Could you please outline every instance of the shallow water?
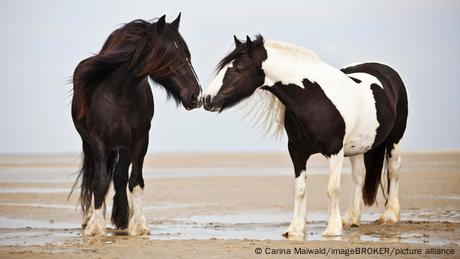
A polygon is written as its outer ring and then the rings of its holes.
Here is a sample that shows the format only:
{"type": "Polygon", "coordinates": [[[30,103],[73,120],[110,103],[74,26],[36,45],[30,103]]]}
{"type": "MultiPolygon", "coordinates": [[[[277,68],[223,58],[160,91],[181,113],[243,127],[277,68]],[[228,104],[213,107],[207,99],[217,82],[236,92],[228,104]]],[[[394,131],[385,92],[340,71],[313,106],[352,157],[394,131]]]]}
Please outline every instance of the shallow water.
{"type": "MultiPolygon", "coordinates": [[[[291,215],[287,213],[255,213],[247,213],[224,215],[203,215],[186,218],[179,218],[168,221],[155,222],[149,225],[152,233],[149,237],[152,240],[223,239],[230,239],[279,240],[285,239],[281,234],[288,227],[291,215]]],[[[73,223],[51,222],[0,217],[0,246],[19,245],[43,245],[49,243],[60,243],[69,241],[76,242],[82,242],[80,225],[73,223]]],[[[426,236],[415,231],[384,233],[361,231],[359,227],[358,228],[344,229],[342,237],[331,239],[346,241],[394,242],[407,243],[422,243],[437,246],[453,243],[460,245],[460,241],[455,241],[428,235],[426,236]]],[[[304,240],[332,240],[321,235],[327,223],[327,213],[317,212],[308,214],[307,234],[304,240]]],[[[428,215],[432,215],[427,211],[423,212],[410,212],[402,213],[401,221],[420,221],[425,222],[430,221],[428,215]]],[[[378,213],[363,214],[362,224],[370,224],[378,218],[378,213]]],[[[110,230],[110,225],[107,224],[109,237],[116,238],[121,235],[127,235],[123,232],[110,230]]],[[[445,219],[451,222],[458,222],[458,212],[446,214],[445,219]]],[[[430,219],[435,223],[441,220],[430,219]]]]}

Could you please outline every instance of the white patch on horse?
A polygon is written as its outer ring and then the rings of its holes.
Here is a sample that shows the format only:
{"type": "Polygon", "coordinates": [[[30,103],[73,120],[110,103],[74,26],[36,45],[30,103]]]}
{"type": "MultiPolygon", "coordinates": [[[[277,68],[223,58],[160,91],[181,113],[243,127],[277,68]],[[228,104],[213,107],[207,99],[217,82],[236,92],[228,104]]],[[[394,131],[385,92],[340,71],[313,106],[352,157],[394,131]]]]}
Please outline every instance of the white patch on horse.
{"type": "MultiPolygon", "coordinates": [[[[90,204],[89,208],[88,208],[83,216],[82,225],[83,228],[86,228],[90,219],[91,218],[94,211],[94,195],[92,195],[91,203],[90,204]]],[[[104,214],[105,216],[105,213],[104,214]]]]}
{"type": "Polygon", "coordinates": [[[285,233],[285,236],[296,239],[298,236],[301,240],[304,237],[306,224],[306,210],[307,206],[306,181],[306,171],[302,171],[300,175],[295,179],[294,209],[292,221],[291,221],[290,225],[285,233]]]}
{"type": "Polygon", "coordinates": [[[135,186],[130,194],[130,218],[128,226],[128,235],[149,235],[150,231],[143,213],[143,189],[139,186],[135,186]]]}
{"type": "Polygon", "coordinates": [[[223,85],[223,80],[226,72],[229,67],[230,69],[233,65],[232,62],[228,62],[230,63],[226,65],[219,71],[214,79],[206,91],[207,92],[203,95],[206,96],[210,95],[212,97],[214,97],[219,91],[223,85]]]}
{"type": "Polygon", "coordinates": [[[401,162],[400,150],[400,146],[397,142],[390,151],[391,155],[387,162],[389,178],[389,194],[388,201],[386,205],[386,210],[381,216],[379,220],[379,224],[393,224],[399,222],[400,218],[400,214],[399,193],[398,189],[399,187],[399,173],[401,162]]]}
{"type": "Polygon", "coordinates": [[[102,208],[100,208],[94,210],[84,230],[84,236],[86,236],[105,235],[105,224],[104,213],[102,208]]]}
{"type": "Polygon", "coordinates": [[[285,85],[294,84],[302,88],[304,87],[302,82],[305,77],[305,72],[310,69],[311,66],[321,61],[313,51],[303,48],[298,47],[288,43],[277,42],[273,41],[265,41],[264,46],[267,52],[267,59],[262,64],[262,69],[265,73],[266,77],[265,82],[280,82],[285,85]],[[308,63],[309,67],[305,67],[308,63]]]}

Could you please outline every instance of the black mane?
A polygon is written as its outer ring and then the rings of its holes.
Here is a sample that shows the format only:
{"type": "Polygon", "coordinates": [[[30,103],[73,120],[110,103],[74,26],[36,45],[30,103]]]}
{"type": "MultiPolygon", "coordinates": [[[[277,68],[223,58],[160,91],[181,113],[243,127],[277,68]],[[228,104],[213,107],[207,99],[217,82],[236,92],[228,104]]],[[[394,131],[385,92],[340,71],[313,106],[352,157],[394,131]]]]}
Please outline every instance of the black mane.
{"type": "MultiPolygon", "coordinates": [[[[86,111],[88,99],[97,84],[101,83],[113,71],[122,65],[127,65],[131,69],[138,66],[135,72],[139,77],[145,77],[149,75],[159,78],[164,77],[173,72],[171,68],[178,69],[184,65],[186,65],[178,50],[184,51],[186,56],[190,59],[190,53],[186,44],[176,28],[170,24],[166,24],[160,33],[157,32],[157,21],[151,22],[138,19],[125,24],[110,34],[99,53],[80,62],[76,69],[73,77],[74,89],[74,98],[79,101],[81,105],[78,117],[82,117],[86,111]]],[[[178,104],[180,99],[177,93],[165,87],[168,97],[173,97],[178,104]]]]}

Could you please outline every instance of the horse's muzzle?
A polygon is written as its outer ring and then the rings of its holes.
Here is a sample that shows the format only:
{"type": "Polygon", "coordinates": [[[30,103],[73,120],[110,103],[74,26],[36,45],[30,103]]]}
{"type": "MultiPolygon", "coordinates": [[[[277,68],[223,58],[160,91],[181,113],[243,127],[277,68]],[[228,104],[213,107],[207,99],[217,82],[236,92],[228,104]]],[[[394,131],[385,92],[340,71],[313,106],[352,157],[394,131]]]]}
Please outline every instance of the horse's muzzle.
{"type": "Polygon", "coordinates": [[[204,108],[205,110],[213,112],[218,111],[218,108],[213,105],[212,100],[213,99],[211,95],[207,95],[203,98],[204,108]]]}

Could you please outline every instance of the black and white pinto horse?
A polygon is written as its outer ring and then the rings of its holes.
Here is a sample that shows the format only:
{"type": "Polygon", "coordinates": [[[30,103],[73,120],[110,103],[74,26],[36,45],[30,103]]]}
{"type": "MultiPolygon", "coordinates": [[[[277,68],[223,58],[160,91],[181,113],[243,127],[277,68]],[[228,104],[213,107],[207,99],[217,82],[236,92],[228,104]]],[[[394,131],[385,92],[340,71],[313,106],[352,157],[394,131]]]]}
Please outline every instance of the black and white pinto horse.
{"type": "Polygon", "coordinates": [[[369,206],[375,202],[377,191],[380,184],[383,167],[387,168],[387,177],[389,182],[386,209],[379,219],[380,224],[389,224],[398,222],[400,217],[400,208],[398,196],[398,184],[400,161],[400,152],[399,143],[405,130],[408,111],[407,93],[399,74],[387,65],[373,62],[348,66],[340,70],[325,63],[313,51],[286,43],[265,40],[260,35],[253,41],[248,37],[244,43],[235,38],[235,49],[222,60],[218,67],[218,74],[204,96],[204,108],[210,111],[221,111],[234,105],[248,97],[247,104],[256,107],[252,110],[256,119],[267,124],[266,128],[267,132],[280,133],[285,128],[288,138],[288,148],[295,170],[295,197],[293,219],[285,235],[292,238],[304,236],[306,224],[306,162],[312,154],[320,153],[328,158],[330,171],[327,192],[329,199],[329,217],[327,227],[323,233],[324,236],[342,236],[342,226],[359,226],[362,203],[369,206]],[[353,187],[351,205],[342,221],[339,209],[339,194],[341,173],[344,157],[351,157],[353,187]]]}
{"type": "Polygon", "coordinates": [[[172,23],[165,23],[165,15],[153,23],[141,20],[135,20],[114,31],[108,38],[99,53],[80,62],[75,70],[73,78],[74,90],[72,104],[72,117],[76,128],[82,139],[83,145],[83,164],[79,177],[81,181],[80,200],[84,216],[82,224],[85,236],[105,234],[104,203],[109,186],[113,178],[115,193],[113,200],[112,222],[119,229],[128,229],[129,235],[138,235],[149,234],[149,229],[142,211],[142,201],[144,182],[142,174],[143,162],[148,146],[149,131],[154,112],[153,96],[148,81],[148,77],[163,86],[169,95],[188,110],[201,107],[201,88],[190,61],[191,57],[187,45],[179,33],[180,14],[172,23]],[[127,184],[130,192],[130,203],[127,196],[127,184]],[[128,180],[128,172],[130,164],[132,169],[128,180]]]}

